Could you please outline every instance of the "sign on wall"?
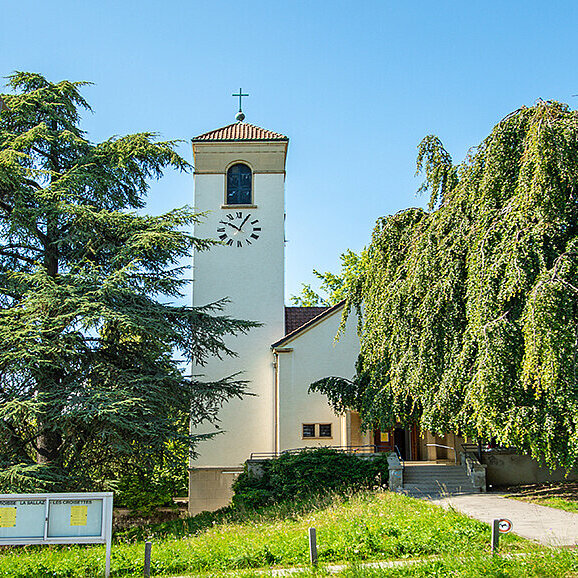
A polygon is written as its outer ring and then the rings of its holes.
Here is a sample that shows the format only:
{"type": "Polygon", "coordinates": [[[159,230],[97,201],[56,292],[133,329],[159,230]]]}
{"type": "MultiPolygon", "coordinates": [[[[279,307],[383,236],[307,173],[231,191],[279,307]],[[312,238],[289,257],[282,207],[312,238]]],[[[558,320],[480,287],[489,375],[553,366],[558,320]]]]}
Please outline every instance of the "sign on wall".
{"type": "Polygon", "coordinates": [[[0,494],[0,545],[51,544],[92,543],[106,543],[106,565],[105,574],[108,578],[110,571],[110,556],[112,531],[113,493],[100,493],[36,494],[0,494]]]}

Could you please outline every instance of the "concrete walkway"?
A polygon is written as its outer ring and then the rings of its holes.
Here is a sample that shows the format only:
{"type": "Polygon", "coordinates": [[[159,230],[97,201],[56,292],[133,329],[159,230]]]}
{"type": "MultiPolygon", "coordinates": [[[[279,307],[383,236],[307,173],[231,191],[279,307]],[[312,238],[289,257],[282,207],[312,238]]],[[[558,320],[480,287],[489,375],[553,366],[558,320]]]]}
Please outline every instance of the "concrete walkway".
{"type": "Polygon", "coordinates": [[[550,546],[578,546],[578,514],[508,498],[494,493],[486,494],[468,494],[430,499],[431,503],[439,505],[447,509],[452,508],[469,516],[487,523],[491,525],[492,521],[497,518],[506,518],[512,521],[513,525],[512,532],[525,538],[550,546]]]}

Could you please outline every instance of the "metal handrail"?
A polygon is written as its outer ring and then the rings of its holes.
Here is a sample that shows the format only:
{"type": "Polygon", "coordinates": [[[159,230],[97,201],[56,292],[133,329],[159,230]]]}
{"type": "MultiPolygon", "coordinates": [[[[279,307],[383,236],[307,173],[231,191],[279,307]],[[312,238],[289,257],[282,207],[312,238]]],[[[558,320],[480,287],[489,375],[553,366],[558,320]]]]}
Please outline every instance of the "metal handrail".
{"type": "Polygon", "coordinates": [[[339,452],[345,453],[368,454],[377,453],[376,445],[372,444],[366,444],[368,445],[354,446],[332,446],[328,445],[324,446],[310,446],[298,448],[287,449],[280,452],[251,452],[249,460],[260,459],[272,459],[280,456],[284,454],[296,454],[305,451],[321,448],[325,448],[332,449],[339,452]]]}
{"type": "Polygon", "coordinates": [[[403,471],[405,467],[405,463],[403,458],[402,457],[399,447],[396,445],[394,445],[394,451],[396,454],[400,462],[402,469],[403,471]]]}
{"type": "Polygon", "coordinates": [[[454,451],[454,456],[456,465],[458,462],[458,455],[456,450],[455,447],[443,445],[444,444],[424,444],[427,446],[439,447],[447,449],[450,449],[454,451]]]}
{"type": "Polygon", "coordinates": [[[480,445],[476,444],[461,444],[462,450],[466,456],[470,456],[475,458],[480,464],[482,460],[481,457],[481,452],[482,450],[480,445]]]}

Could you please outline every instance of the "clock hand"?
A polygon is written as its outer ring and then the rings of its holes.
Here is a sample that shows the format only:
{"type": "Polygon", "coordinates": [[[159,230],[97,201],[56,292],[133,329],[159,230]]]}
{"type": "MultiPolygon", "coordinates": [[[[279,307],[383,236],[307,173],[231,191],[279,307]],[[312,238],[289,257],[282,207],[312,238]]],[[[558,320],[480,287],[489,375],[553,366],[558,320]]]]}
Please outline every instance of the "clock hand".
{"type": "Polygon", "coordinates": [[[241,229],[233,224],[229,222],[221,221],[219,222],[222,224],[227,225],[232,227],[238,231],[241,232],[241,229]]]}
{"type": "Polygon", "coordinates": [[[250,217],[250,214],[248,214],[241,224],[239,228],[240,231],[244,225],[250,217]]]}

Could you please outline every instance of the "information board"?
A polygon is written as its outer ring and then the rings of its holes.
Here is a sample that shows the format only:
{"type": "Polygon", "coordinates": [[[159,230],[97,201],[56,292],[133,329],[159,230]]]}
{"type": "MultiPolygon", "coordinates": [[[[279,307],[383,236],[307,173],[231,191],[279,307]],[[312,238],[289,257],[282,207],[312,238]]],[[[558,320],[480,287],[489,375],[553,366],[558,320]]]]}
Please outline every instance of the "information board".
{"type": "Polygon", "coordinates": [[[106,543],[106,564],[105,575],[109,577],[112,529],[113,496],[111,492],[101,493],[37,494],[0,494],[0,545],[87,543],[106,543]]]}

